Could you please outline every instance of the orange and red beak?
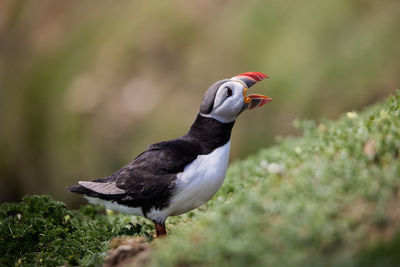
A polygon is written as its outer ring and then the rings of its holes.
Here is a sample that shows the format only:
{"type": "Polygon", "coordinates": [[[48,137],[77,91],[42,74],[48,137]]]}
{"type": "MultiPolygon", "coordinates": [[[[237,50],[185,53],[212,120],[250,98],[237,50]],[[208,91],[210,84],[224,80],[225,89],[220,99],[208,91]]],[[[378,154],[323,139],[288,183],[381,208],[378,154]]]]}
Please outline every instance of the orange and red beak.
{"type": "Polygon", "coordinates": [[[269,78],[268,76],[262,73],[258,72],[248,72],[232,77],[231,79],[241,82],[244,86],[243,93],[244,101],[247,109],[252,109],[263,106],[263,105],[272,101],[272,98],[270,97],[258,94],[253,94],[246,96],[246,92],[248,88],[249,88],[259,81],[261,81],[267,78],[269,78]]]}
{"type": "Polygon", "coordinates": [[[252,109],[263,106],[263,105],[272,101],[272,98],[267,96],[256,94],[252,94],[247,97],[250,99],[249,103],[246,103],[249,105],[247,109],[251,110],[252,109]]]}

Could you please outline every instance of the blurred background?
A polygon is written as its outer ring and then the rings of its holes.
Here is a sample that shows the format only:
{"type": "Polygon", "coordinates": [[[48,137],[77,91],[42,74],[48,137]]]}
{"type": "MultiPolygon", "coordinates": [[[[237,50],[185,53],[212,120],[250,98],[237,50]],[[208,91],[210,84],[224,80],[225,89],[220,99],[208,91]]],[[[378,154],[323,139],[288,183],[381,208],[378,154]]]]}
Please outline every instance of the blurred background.
{"type": "Polygon", "coordinates": [[[180,0],[160,1],[56,1],[0,0],[0,201],[18,201],[24,194],[49,194],[73,207],[85,202],[82,198],[63,191],[66,185],[74,184],[79,180],[107,176],[131,160],[149,144],[183,135],[189,128],[196,115],[203,93],[215,81],[249,71],[259,71],[269,75],[271,79],[258,84],[250,92],[270,95],[275,100],[262,108],[244,113],[237,122],[233,134],[231,160],[239,159],[264,147],[274,144],[283,136],[298,134],[292,125],[294,119],[336,118],[345,111],[358,110],[387,96],[400,87],[400,0],[331,0],[291,1],[265,0],[236,1],[216,0],[188,1],[180,0]]]}

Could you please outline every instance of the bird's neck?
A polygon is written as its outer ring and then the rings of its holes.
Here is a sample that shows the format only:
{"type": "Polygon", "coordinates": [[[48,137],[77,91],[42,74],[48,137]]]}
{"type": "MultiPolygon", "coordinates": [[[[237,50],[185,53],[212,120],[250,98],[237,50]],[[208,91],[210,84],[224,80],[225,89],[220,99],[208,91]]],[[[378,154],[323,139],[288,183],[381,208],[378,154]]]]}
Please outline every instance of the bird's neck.
{"type": "Polygon", "coordinates": [[[185,136],[187,138],[193,139],[197,141],[201,142],[214,147],[218,147],[223,145],[227,143],[230,139],[232,129],[234,125],[235,121],[227,123],[223,123],[219,121],[212,118],[205,117],[199,114],[198,114],[196,119],[188,132],[185,136]]]}

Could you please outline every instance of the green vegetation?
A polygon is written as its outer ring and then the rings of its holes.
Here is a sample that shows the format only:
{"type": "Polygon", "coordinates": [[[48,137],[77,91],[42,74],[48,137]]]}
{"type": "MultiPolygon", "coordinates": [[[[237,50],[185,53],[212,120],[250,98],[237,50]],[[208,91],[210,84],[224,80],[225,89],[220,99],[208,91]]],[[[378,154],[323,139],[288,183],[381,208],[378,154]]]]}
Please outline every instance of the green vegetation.
{"type": "MultiPolygon", "coordinates": [[[[400,92],[388,100],[372,107],[361,113],[349,112],[336,122],[324,121],[318,124],[312,121],[294,122],[303,132],[302,138],[288,138],[272,148],[264,149],[244,160],[231,165],[224,185],[215,197],[203,207],[178,217],[169,218],[168,224],[170,235],[155,243],[151,264],[155,266],[209,266],[308,266],[312,265],[329,266],[392,266],[399,262],[400,228],[400,92]]],[[[53,202],[48,196],[24,197],[23,202],[3,204],[0,208],[0,265],[60,265],[65,264],[94,265],[102,263],[109,240],[116,235],[131,234],[152,237],[152,225],[143,219],[136,219],[142,225],[129,223],[131,217],[120,214],[99,215],[100,208],[86,206],[77,211],[69,211],[62,202],[53,202]]]]}
{"type": "Polygon", "coordinates": [[[147,231],[149,225],[144,222],[140,224],[129,224],[129,217],[122,215],[114,215],[104,216],[98,213],[105,208],[90,206],[84,206],[80,210],[72,211],[67,209],[64,203],[52,200],[49,196],[26,196],[21,203],[6,203],[0,206],[0,266],[59,266],[65,264],[87,266],[97,266],[101,264],[106,253],[109,240],[117,235],[141,235],[150,236],[147,231]]]}

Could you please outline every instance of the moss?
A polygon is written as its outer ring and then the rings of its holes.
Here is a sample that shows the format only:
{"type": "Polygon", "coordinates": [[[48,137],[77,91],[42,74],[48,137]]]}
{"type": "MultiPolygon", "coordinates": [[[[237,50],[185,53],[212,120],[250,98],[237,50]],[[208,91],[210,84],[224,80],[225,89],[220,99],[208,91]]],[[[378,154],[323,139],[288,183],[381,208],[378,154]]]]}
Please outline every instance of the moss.
{"type": "Polygon", "coordinates": [[[96,266],[102,264],[109,241],[113,236],[126,234],[135,235],[148,235],[146,225],[135,225],[129,222],[129,217],[121,215],[103,216],[104,208],[92,206],[83,206],[80,210],[72,211],[67,209],[64,203],[52,200],[50,196],[27,196],[19,203],[6,203],[0,206],[0,266],[10,266],[14,265],[23,266],[45,265],[46,266],[73,265],[96,266]]]}

